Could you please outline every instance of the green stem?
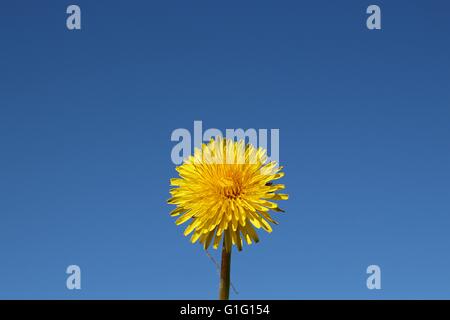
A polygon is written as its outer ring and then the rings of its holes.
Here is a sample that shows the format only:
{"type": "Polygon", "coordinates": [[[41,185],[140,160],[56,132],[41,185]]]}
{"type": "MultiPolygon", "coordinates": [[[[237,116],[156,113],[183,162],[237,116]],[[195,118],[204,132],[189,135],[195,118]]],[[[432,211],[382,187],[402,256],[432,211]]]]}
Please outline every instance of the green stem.
{"type": "Polygon", "coordinates": [[[230,282],[230,278],[231,256],[231,248],[229,251],[226,249],[225,240],[225,235],[224,237],[224,241],[222,247],[222,256],[221,267],[220,278],[219,299],[222,300],[229,300],[230,282]]]}

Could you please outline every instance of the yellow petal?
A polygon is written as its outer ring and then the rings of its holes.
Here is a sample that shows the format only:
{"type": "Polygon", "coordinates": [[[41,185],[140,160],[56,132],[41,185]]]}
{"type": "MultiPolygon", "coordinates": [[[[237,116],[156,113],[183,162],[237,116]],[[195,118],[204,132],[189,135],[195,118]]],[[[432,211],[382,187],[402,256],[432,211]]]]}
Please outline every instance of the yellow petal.
{"type": "Polygon", "coordinates": [[[179,207],[177,208],[172,211],[171,211],[170,215],[173,217],[177,216],[186,211],[187,210],[181,207],[179,207]]]}

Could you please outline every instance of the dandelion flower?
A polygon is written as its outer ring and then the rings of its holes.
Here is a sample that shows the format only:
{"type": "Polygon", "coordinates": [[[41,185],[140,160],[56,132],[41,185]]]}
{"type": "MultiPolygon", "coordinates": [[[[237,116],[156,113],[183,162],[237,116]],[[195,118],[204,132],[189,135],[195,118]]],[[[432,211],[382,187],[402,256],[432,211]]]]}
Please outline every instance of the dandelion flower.
{"type": "Polygon", "coordinates": [[[223,241],[224,250],[231,252],[232,244],[242,251],[244,239],[249,246],[252,242],[258,243],[259,239],[255,229],[261,228],[270,233],[272,229],[270,223],[277,224],[269,213],[270,211],[283,212],[273,200],[288,200],[288,194],[276,193],[286,187],[282,184],[275,184],[274,181],[285,175],[275,161],[269,162],[266,152],[263,148],[256,148],[252,145],[219,137],[211,140],[208,144],[203,144],[201,149],[196,149],[193,155],[187,158],[184,163],[176,168],[180,177],[171,179],[171,185],[175,187],[170,192],[173,197],[167,201],[178,207],[171,212],[171,216],[178,217],[176,221],[177,226],[189,222],[184,232],[185,236],[191,235],[191,243],[201,242],[206,250],[212,244],[216,250],[223,241]]]}

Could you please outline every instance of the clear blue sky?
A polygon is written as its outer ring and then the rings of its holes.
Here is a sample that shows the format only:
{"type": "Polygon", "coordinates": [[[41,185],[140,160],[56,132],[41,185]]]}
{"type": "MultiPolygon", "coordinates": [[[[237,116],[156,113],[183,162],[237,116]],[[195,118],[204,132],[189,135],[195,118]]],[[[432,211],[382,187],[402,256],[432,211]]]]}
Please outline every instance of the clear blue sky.
{"type": "Polygon", "coordinates": [[[280,223],[269,236],[263,235],[260,243],[232,256],[232,280],[239,292],[236,299],[375,298],[450,298],[450,3],[446,1],[236,1],[185,0],[181,1],[17,1],[2,1],[0,11],[0,298],[44,298],[205,299],[217,297],[218,279],[214,266],[199,246],[190,244],[169,215],[169,179],[176,174],[170,158],[170,133],[177,128],[192,128],[194,120],[202,120],[205,128],[280,128],[280,157],[286,173],[284,180],[291,198],[283,206],[287,213],[277,218],[280,223]],[[82,31],[72,32],[65,29],[66,7],[74,2],[82,8],[82,31]],[[369,4],[379,4],[382,10],[382,31],[370,31],[365,28],[366,9],[369,4]],[[82,268],[82,291],[67,291],[65,268],[72,263],[82,268]],[[366,287],[366,266],[376,264],[382,268],[382,291],[369,291],[366,287]]]}

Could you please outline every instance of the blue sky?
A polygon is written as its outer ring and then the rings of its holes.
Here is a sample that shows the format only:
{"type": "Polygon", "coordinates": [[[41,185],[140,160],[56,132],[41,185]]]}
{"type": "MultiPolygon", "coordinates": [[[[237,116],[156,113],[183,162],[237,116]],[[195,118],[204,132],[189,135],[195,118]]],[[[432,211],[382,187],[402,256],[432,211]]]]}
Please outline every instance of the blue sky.
{"type": "Polygon", "coordinates": [[[286,173],[284,180],[291,198],[282,205],[285,211],[271,235],[262,234],[260,243],[232,256],[232,280],[239,293],[234,299],[337,299],[450,298],[450,129],[449,125],[450,107],[450,4],[446,1],[228,1],[19,1],[0,3],[0,253],[0,298],[81,299],[216,299],[219,281],[214,266],[200,246],[190,244],[169,215],[169,179],[177,174],[169,156],[174,145],[169,136],[176,127],[192,130],[194,120],[202,120],[204,128],[280,128],[280,158],[286,173]],[[66,7],[76,2],[82,9],[82,31],[68,31],[65,25],[66,7]],[[382,30],[370,31],[365,27],[366,7],[377,3],[382,9],[382,30]],[[82,290],[67,291],[65,268],[72,263],[82,267],[82,290]],[[374,263],[382,269],[382,290],[367,290],[365,268],[374,263]]]}

